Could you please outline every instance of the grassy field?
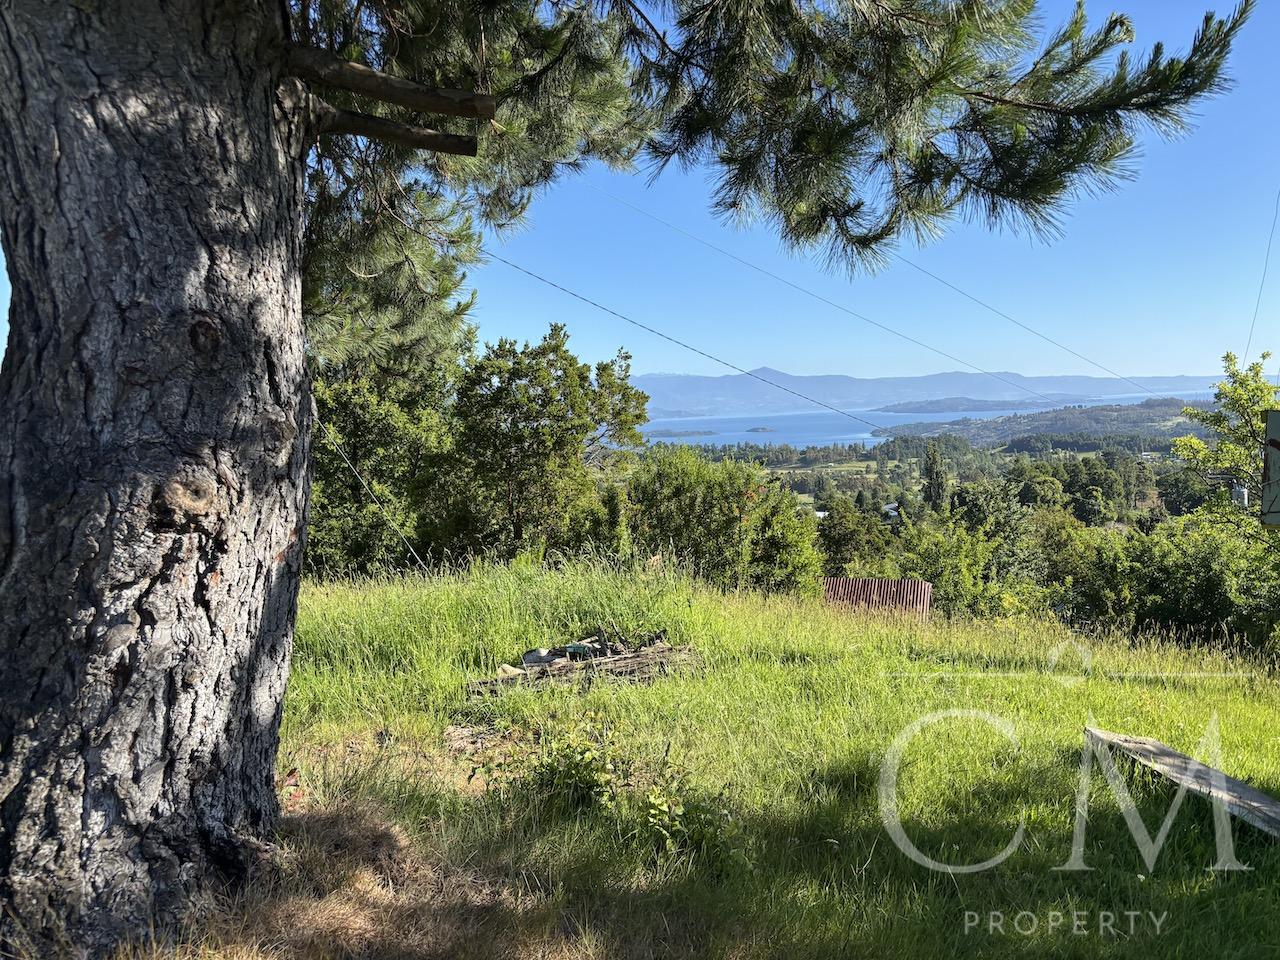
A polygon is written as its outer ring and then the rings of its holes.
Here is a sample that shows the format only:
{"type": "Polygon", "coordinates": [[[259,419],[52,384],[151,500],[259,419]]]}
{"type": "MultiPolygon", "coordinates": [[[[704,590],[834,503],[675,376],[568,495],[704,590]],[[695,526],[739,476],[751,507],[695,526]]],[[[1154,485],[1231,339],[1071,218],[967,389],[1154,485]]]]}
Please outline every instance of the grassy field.
{"type": "MultiPolygon", "coordinates": [[[[1112,793],[1095,769],[1085,847],[1090,872],[1055,871],[1070,856],[1084,724],[1155,737],[1193,753],[1212,715],[1219,718],[1224,768],[1280,796],[1280,689],[1269,669],[1224,654],[1077,636],[1038,622],[919,625],[850,615],[811,601],[716,594],[664,571],[612,571],[583,566],[555,572],[517,565],[428,580],[309,586],[304,593],[280,768],[288,868],[214,911],[190,950],[215,957],[1188,957],[1272,957],[1280,953],[1279,845],[1236,823],[1236,854],[1251,872],[1210,872],[1216,856],[1211,808],[1188,797],[1152,870],[1144,864],[1112,793]],[[628,633],[661,629],[701,654],[701,667],[644,686],[604,683],[467,700],[461,686],[532,648],[578,638],[602,623],[628,633]],[[904,832],[931,859],[971,865],[999,854],[1023,822],[1023,841],[997,867],[967,875],[926,869],[901,851],[885,826],[878,794],[883,759],[899,733],[923,716],[954,709],[982,711],[1012,723],[1018,746],[984,721],[960,715],[925,726],[904,750],[896,796],[904,832]]],[[[1125,776],[1153,835],[1173,798],[1167,786],[1129,769],[1125,776]]]]}

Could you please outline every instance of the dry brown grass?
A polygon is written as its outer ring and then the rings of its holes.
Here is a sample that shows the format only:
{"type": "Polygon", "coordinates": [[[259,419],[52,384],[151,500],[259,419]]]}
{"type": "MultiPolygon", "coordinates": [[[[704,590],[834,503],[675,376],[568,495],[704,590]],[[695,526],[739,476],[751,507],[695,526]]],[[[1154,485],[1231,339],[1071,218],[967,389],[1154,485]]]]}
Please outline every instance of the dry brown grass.
{"type": "Polygon", "coordinates": [[[375,960],[583,956],[562,936],[536,902],[521,902],[498,884],[476,876],[446,872],[425,860],[405,832],[368,809],[346,807],[293,813],[282,821],[283,865],[231,898],[210,902],[176,942],[152,944],[125,952],[120,960],[272,960],[360,958],[375,960]]]}

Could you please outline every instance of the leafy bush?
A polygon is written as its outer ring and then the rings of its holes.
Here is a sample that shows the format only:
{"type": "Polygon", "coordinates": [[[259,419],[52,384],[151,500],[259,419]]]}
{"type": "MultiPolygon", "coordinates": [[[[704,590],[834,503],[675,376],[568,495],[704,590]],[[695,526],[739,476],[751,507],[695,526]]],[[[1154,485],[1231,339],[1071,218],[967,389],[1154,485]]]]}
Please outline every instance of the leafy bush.
{"type": "Polygon", "coordinates": [[[598,807],[613,807],[621,781],[614,749],[610,741],[610,728],[600,724],[596,717],[588,715],[579,719],[568,728],[543,733],[541,748],[533,762],[524,785],[538,798],[562,809],[577,811],[598,807]]]}
{"type": "Polygon", "coordinates": [[[725,588],[755,588],[817,594],[822,563],[816,544],[816,517],[801,507],[794,494],[769,478],[760,466],[730,461],[709,462],[687,448],[660,448],[641,460],[627,483],[632,543],[647,554],[666,554],[688,564],[700,577],[725,588]]]}
{"type": "Polygon", "coordinates": [[[636,832],[639,840],[652,848],[658,857],[687,857],[701,861],[704,866],[751,868],[752,862],[741,827],[728,802],[726,790],[709,797],[690,785],[685,774],[665,761],[659,776],[644,794],[642,827],[636,832]]]}

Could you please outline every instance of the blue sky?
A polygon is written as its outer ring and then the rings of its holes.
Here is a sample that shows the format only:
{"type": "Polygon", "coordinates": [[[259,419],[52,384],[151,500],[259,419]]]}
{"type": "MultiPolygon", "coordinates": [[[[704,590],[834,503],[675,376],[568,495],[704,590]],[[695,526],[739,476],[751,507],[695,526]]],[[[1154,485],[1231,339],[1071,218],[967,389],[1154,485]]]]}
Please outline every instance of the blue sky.
{"type": "MultiPolygon", "coordinates": [[[[1214,373],[1224,350],[1244,351],[1280,181],[1279,71],[1274,70],[1275,43],[1280,39],[1280,4],[1263,1],[1240,39],[1231,66],[1235,89],[1203,105],[1194,130],[1172,143],[1149,134],[1135,163],[1138,177],[1113,194],[1076,200],[1063,220],[1064,236],[1050,242],[958,222],[945,237],[920,250],[904,247],[902,252],[939,275],[1096,361],[1126,374],[1214,373]]],[[[609,199],[592,187],[604,190],[828,298],[983,368],[1034,374],[1067,373],[1099,374],[1098,369],[1018,329],[901,263],[873,275],[830,273],[817,262],[787,254],[767,228],[741,230],[722,224],[709,211],[707,174],[668,172],[651,184],[643,173],[617,174],[595,168],[546,191],[519,232],[491,242],[494,252],[641,322],[663,330],[746,369],[765,365],[796,373],[842,373],[859,376],[903,375],[957,369],[957,364],[907,343],[735,263],[609,199]]],[[[480,298],[474,315],[482,340],[539,338],[552,321],[568,325],[574,349],[587,360],[605,358],[623,346],[633,354],[635,372],[724,373],[724,368],[557,292],[495,261],[470,273],[480,298]]],[[[1160,38],[1175,50],[1186,46],[1210,0],[1093,0],[1095,18],[1117,7],[1132,14],[1141,48],[1160,38]]],[[[1257,324],[1253,352],[1280,344],[1280,254],[1277,249],[1257,324]]],[[[1042,5],[1052,24],[1069,12],[1070,0],[1050,0],[1042,5]]],[[[0,303],[8,303],[8,283],[0,277],[0,303]]]]}

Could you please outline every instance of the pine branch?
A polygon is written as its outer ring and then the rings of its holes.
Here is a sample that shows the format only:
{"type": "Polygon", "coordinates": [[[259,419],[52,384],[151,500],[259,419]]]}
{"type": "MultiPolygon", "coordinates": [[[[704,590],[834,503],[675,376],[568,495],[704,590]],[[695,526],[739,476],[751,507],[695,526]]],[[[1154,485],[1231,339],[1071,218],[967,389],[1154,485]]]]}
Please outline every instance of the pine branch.
{"type": "Polygon", "coordinates": [[[292,75],[314,82],[349,91],[383,102],[396,104],[421,112],[493,120],[496,108],[495,98],[485,94],[454,90],[431,88],[348,61],[323,50],[300,46],[290,46],[288,50],[288,68],[292,75]]]}
{"type": "Polygon", "coordinates": [[[339,109],[319,100],[316,107],[318,133],[334,135],[350,134],[374,140],[393,143],[413,149],[423,149],[452,154],[475,157],[478,152],[477,138],[471,136],[457,135],[409,125],[362,113],[339,109]]]}

